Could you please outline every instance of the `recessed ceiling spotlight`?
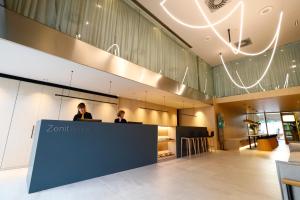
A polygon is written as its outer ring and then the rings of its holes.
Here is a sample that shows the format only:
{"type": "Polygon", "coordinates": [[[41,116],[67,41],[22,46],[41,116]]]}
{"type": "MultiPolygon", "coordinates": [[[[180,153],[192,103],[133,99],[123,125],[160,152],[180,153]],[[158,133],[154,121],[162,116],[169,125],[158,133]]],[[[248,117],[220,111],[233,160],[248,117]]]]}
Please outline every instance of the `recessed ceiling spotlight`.
{"type": "Polygon", "coordinates": [[[89,25],[89,21],[85,21],[87,22],[84,24],[89,25]]]}
{"type": "Polygon", "coordinates": [[[298,18],[296,21],[295,19],[295,24],[293,24],[297,27],[299,24],[298,18]]]}
{"type": "Polygon", "coordinates": [[[97,3],[96,6],[98,8],[102,8],[101,4],[97,3]]]}
{"type": "Polygon", "coordinates": [[[282,49],[279,51],[284,52],[284,50],[282,49]]]}
{"type": "Polygon", "coordinates": [[[293,63],[297,62],[295,61],[297,60],[292,60],[293,63]]]}
{"type": "Polygon", "coordinates": [[[270,13],[272,11],[273,7],[271,6],[267,6],[263,8],[259,11],[260,15],[266,15],[270,13]]]}
{"type": "Polygon", "coordinates": [[[211,37],[210,36],[206,36],[205,39],[207,41],[211,40],[211,37]]]}
{"type": "Polygon", "coordinates": [[[294,65],[293,65],[289,68],[294,69],[298,66],[294,65]]]}

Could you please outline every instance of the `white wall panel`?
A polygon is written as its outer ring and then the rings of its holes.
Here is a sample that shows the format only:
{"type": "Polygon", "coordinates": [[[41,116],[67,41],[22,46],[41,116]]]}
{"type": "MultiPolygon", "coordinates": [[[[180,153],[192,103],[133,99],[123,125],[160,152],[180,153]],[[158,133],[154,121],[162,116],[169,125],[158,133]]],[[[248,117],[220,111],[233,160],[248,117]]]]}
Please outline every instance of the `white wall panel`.
{"type": "Polygon", "coordinates": [[[1,121],[0,130],[0,165],[1,165],[5,147],[6,141],[7,143],[7,138],[9,130],[10,123],[12,116],[14,106],[16,97],[17,94],[19,81],[9,79],[1,78],[0,79],[0,123],[1,121]]]}
{"type": "Polygon", "coordinates": [[[52,119],[58,119],[59,107],[60,103],[59,98],[54,96],[55,93],[61,93],[61,89],[51,88],[46,86],[23,82],[21,82],[17,100],[16,102],[15,111],[13,115],[11,128],[9,134],[7,145],[3,161],[3,168],[12,168],[24,166],[27,166],[29,159],[31,151],[32,141],[32,131],[34,126],[39,119],[43,118],[52,119]]]}
{"type": "MultiPolygon", "coordinates": [[[[87,108],[87,111],[91,113],[94,119],[100,119],[104,122],[112,122],[115,118],[117,110],[117,105],[115,105],[104,103],[93,101],[79,99],[73,98],[63,97],[62,99],[62,103],[60,115],[60,120],[73,120],[74,115],[77,113],[77,108],[78,104],[82,102],[86,104],[87,108]]],[[[116,100],[109,99],[105,97],[98,96],[96,95],[79,92],[74,91],[64,90],[63,94],[66,95],[74,97],[101,101],[116,102],[116,100]]]]}
{"type": "MultiPolygon", "coordinates": [[[[77,108],[78,104],[82,102],[86,104],[87,108],[87,111],[90,112],[93,106],[93,105],[88,102],[89,101],[79,99],[64,97],[61,98],[62,101],[60,115],[59,119],[62,120],[73,120],[74,115],[77,114],[77,108]]],[[[89,95],[79,92],[67,90],[64,90],[63,94],[65,95],[82,98],[89,98],[89,95]]]]}

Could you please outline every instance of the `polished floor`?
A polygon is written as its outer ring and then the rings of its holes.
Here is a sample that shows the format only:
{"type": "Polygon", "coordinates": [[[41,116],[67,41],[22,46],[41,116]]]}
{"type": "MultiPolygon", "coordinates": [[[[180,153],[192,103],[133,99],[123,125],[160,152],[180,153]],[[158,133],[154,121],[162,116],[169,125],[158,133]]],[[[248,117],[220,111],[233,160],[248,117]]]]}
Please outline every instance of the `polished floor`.
{"type": "Polygon", "coordinates": [[[155,165],[140,168],[90,180],[81,182],[28,195],[26,192],[26,169],[21,169],[4,171],[0,171],[0,200],[99,200],[103,199],[108,200],[183,200],[187,199],[192,200],[260,200],[277,200],[281,199],[277,178],[274,159],[286,160],[288,156],[288,152],[285,145],[280,145],[282,146],[272,153],[266,152],[260,152],[253,150],[244,149],[239,152],[225,152],[221,151],[214,153],[210,153],[189,159],[178,159],[159,163],[155,165]]]}

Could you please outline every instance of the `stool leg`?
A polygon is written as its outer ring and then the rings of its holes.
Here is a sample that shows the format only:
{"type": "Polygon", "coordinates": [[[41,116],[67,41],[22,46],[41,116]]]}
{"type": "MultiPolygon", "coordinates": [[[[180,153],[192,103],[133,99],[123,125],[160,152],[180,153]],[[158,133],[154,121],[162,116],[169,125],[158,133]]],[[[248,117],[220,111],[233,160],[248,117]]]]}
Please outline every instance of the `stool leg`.
{"type": "Polygon", "coordinates": [[[189,138],[188,141],[188,145],[189,153],[189,157],[191,157],[191,142],[189,138]]]}
{"type": "Polygon", "coordinates": [[[197,154],[197,150],[195,140],[195,138],[192,139],[194,151],[195,155],[197,154]]]}
{"type": "Polygon", "coordinates": [[[200,155],[201,154],[200,147],[199,142],[200,144],[200,139],[199,141],[200,138],[195,139],[197,140],[197,144],[198,154],[200,155]]]}
{"type": "Polygon", "coordinates": [[[203,148],[203,152],[207,152],[206,144],[205,137],[203,137],[202,140],[203,148]]]}
{"type": "Polygon", "coordinates": [[[185,140],[186,154],[186,156],[189,156],[189,141],[187,140],[185,140]]]}
{"type": "Polygon", "coordinates": [[[181,156],[179,157],[183,157],[182,153],[183,143],[183,139],[181,137],[181,156]]]}

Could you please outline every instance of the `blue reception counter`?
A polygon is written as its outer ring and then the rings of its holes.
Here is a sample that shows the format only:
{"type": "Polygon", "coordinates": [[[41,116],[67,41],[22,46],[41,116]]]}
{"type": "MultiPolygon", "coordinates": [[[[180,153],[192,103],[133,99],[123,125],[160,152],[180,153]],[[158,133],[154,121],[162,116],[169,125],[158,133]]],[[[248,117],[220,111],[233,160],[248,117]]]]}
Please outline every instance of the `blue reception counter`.
{"type": "Polygon", "coordinates": [[[157,126],[153,125],[129,124],[116,124],[106,123],[84,122],[58,121],[52,120],[42,120],[37,123],[32,150],[30,163],[27,180],[30,193],[68,184],[93,178],[118,172],[157,163],[157,126]]]}

